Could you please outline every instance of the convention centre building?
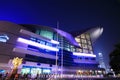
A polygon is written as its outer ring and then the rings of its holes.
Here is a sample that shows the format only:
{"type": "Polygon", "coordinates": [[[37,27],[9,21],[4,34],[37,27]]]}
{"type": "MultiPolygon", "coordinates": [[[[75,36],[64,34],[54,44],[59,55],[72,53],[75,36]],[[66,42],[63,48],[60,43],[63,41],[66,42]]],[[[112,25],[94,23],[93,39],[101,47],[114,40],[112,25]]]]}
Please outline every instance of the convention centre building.
{"type": "Polygon", "coordinates": [[[81,74],[85,75],[90,74],[99,74],[103,73],[103,69],[99,68],[98,65],[99,65],[97,61],[96,60],[96,56],[94,53],[93,45],[97,38],[102,34],[103,30],[103,28],[101,27],[96,27],[84,30],[75,31],[70,33],[64,31],[59,29],[46,26],[37,25],[31,24],[17,24],[12,22],[4,21],[0,21],[0,72],[9,72],[13,66],[12,63],[12,59],[16,57],[23,58],[22,66],[21,64],[19,67],[19,68],[18,72],[23,73],[30,73],[35,75],[36,74],[49,73],[53,74],[57,72],[58,74],[62,72],[62,73],[66,74],[71,73],[76,74],[81,74]]]}

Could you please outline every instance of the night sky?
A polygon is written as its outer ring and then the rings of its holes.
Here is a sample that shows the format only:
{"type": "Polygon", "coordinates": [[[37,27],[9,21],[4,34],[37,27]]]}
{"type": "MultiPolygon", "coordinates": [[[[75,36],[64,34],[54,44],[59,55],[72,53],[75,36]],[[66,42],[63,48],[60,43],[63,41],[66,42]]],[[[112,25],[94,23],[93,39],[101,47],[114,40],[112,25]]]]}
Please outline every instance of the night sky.
{"type": "Polygon", "coordinates": [[[38,24],[47,26],[56,27],[57,21],[59,21],[59,28],[63,30],[68,32],[72,31],[81,30],[86,28],[100,26],[104,28],[104,31],[101,37],[97,40],[93,46],[94,46],[94,50],[95,54],[99,53],[99,52],[103,53],[105,61],[105,63],[109,64],[108,63],[109,59],[108,60],[108,55],[114,48],[114,44],[120,42],[120,0],[0,0],[0,20],[5,20],[13,22],[20,24],[24,23],[31,24],[38,24]]]}

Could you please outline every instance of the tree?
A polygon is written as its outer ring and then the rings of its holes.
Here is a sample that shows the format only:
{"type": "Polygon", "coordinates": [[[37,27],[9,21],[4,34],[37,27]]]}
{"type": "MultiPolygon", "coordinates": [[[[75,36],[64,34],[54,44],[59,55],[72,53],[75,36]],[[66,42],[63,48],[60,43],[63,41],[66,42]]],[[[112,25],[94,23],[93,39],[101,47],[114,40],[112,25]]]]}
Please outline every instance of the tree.
{"type": "Polygon", "coordinates": [[[113,70],[115,73],[116,74],[120,74],[120,43],[119,43],[115,45],[115,49],[111,52],[109,56],[110,58],[110,65],[113,70]]]}

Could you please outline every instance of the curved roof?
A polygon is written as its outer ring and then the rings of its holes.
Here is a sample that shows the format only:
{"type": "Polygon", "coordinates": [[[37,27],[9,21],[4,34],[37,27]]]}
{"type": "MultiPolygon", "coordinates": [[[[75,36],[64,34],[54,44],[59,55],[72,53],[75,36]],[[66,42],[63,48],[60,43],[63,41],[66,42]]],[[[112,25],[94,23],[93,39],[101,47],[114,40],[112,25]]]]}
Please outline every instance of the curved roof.
{"type": "Polygon", "coordinates": [[[68,33],[58,29],[54,28],[55,31],[59,34],[63,36],[73,44],[78,47],[79,47],[78,43],[77,43],[72,35],[68,33]]]}
{"type": "Polygon", "coordinates": [[[92,42],[94,42],[102,35],[103,31],[103,27],[96,27],[94,28],[93,28],[87,31],[87,33],[90,33],[90,35],[92,42]]]}
{"type": "Polygon", "coordinates": [[[16,25],[18,27],[19,26],[20,27],[24,26],[25,27],[31,31],[34,32],[36,28],[37,29],[44,28],[45,29],[57,32],[58,34],[64,37],[72,44],[77,47],[80,47],[76,41],[75,42],[75,37],[82,34],[83,33],[89,33],[92,41],[93,42],[102,34],[103,30],[103,28],[101,27],[97,27],[85,29],[86,30],[77,31],[74,33],[72,33],[72,36],[70,33],[63,31],[59,29],[54,28],[46,26],[37,25],[29,24],[19,24],[22,26],[20,26],[17,24],[7,21],[0,21],[1,25],[3,24],[4,25],[5,24],[7,26],[12,25],[16,25]]]}
{"type": "Polygon", "coordinates": [[[89,33],[92,41],[93,42],[97,41],[95,40],[98,39],[103,32],[103,27],[94,27],[92,28],[88,28],[80,31],[76,31],[71,33],[74,37],[76,37],[84,33],[89,33]]]}
{"type": "Polygon", "coordinates": [[[33,31],[36,27],[36,29],[41,29],[39,28],[50,30],[56,32],[60,35],[64,37],[72,44],[77,47],[80,47],[76,41],[75,41],[74,37],[70,34],[66,32],[59,29],[46,26],[36,25],[32,25],[34,24],[30,25],[32,24],[19,24],[25,27],[29,28],[30,27],[33,31]]]}
{"type": "Polygon", "coordinates": [[[76,43],[75,37],[84,33],[89,33],[92,41],[92,43],[96,41],[97,38],[98,40],[98,37],[102,34],[103,30],[103,28],[101,27],[96,27],[90,28],[83,30],[74,32],[76,33],[71,35],[70,33],[69,33],[59,29],[46,26],[37,25],[29,24],[19,24],[28,28],[31,28],[31,30],[35,30],[35,28],[38,29],[40,28],[45,29],[52,31],[54,31],[58,33],[60,35],[64,37],[72,44],[77,47],[80,47],[77,42],[76,43]]]}

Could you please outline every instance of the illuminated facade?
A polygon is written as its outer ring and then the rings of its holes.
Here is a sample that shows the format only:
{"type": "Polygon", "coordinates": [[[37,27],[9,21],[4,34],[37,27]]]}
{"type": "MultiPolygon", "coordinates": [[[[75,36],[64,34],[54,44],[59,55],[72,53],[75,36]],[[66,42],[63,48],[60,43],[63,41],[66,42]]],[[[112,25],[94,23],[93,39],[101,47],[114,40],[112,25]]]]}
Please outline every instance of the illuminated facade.
{"type": "MultiPolygon", "coordinates": [[[[12,66],[11,64],[10,66],[11,60],[15,57],[22,57],[23,59],[23,64],[18,68],[21,69],[22,69],[22,73],[35,73],[33,74],[42,73],[55,73],[55,68],[56,68],[55,64],[56,57],[56,53],[58,53],[58,58],[57,60],[58,64],[58,68],[60,68],[61,65],[63,65],[63,73],[76,73],[81,70],[85,71],[86,70],[90,72],[92,69],[96,74],[96,70],[100,70],[102,69],[98,68],[98,63],[96,60],[96,56],[94,53],[92,45],[97,38],[102,34],[103,28],[99,27],[98,27],[84,31],[86,32],[78,33],[71,33],[71,34],[58,29],[45,26],[36,25],[22,24],[17,24],[5,21],[0,21],[0,35],[5,35],[7,36],[7,40],[5,42],[1,41],[3,38],[0,40],[0,59],[1,57],[0,64],[0,69],[9,70],[12,66]],[[60,62],[63,61],[63,64],[60,62]],[[61,58],[62,56],[62,60],[61,58]]],[[[57,71],[59,72],[61,70],[60,69],[57,71]]]]}
{"type": "Polygon", "coordinates": [[[99,67],[102,68],[106,69],[105,62],[104,64],[103,54],[102,53],[98,53],[99,61],[99,67]]]}

